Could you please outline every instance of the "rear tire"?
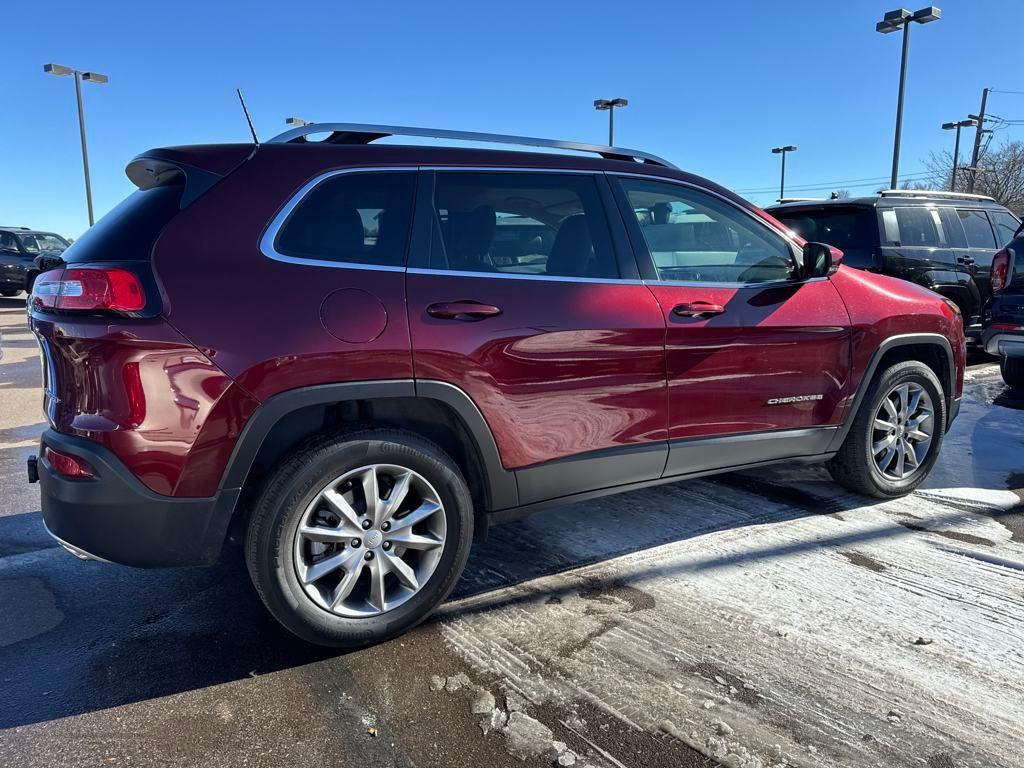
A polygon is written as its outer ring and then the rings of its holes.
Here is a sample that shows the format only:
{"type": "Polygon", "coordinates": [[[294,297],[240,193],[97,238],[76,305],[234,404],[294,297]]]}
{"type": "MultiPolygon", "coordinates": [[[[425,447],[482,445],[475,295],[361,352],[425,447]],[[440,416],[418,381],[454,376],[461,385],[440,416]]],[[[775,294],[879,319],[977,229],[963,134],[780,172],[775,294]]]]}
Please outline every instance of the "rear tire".
{"type": "Polygon", "coordinates": [[[5,297],[12,297],[18,295],[19,291],[15,289],[5,289],[0,291],[0,296],[5,297]]]}
{"type": "Polygon", "coordinates": [[[1016,358],[1002,357],[1000,363],[1000,373],[1005,383],[1012,388],[1024,388],[1024,358],[1016,358]]]}
{"type": "Polygon", "coordinates": [[[870,385],[840,451],[826,465],[835,481],[854,491],[879,498],[893,498],[909,494],[926,479],[938,456],[944,436],[947,413],[945,397],[941,383],[929,367],[917,361],[907,361],[892,365],[877,375],[870,385]],[[901,412],[901,395],[905,391],[907,399],[907,414],[901,412]],[[927,434],[928,440],[917,442],[917,436],[927,434]],[[889,459],[890,448],[896,451],[889,459]],[[927,410],[932,415],[922,417],[927,410]],[[890,424],[893,430],[881,425],[890,424]]]}
{"type": "Polygon", "coordinates": [[[352,433],[315,438],[279,465],[267,481],[249,523],[246,538],[246,561],[253,583],[265,604],[278,621],[297,636],[314,644],[350,649],[378,643],[405,632],[423,620],[449,594],[465,566],[473,536],[473,508],[468,488],[457,466],[438,446],[412,433],[387,429],[371,429],[352,433]]]}

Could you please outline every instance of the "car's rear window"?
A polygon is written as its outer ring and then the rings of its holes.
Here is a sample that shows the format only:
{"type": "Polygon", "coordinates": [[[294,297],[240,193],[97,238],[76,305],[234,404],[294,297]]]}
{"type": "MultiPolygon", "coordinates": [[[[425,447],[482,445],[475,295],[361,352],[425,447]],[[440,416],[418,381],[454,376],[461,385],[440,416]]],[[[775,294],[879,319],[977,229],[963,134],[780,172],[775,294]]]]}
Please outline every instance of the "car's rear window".
{"type": "Polygon", "coordinates": [[[842,250],[864,248],[871,248],[874,244],[877,226],[873,209],[856,207],[830,207],[826,208],[795,210],[776,210],[771,212],[774,217],[808,241],[826,243],[842,250]]]}
{"type": "Polygon", "coordinates": [[[97,262],[102,261],[148,260],[159,234],[179,210],[184,184],[171,184],[137,191],[131,194],[88,230],[61,255],[64,261],[70,263],[97,262]]]}

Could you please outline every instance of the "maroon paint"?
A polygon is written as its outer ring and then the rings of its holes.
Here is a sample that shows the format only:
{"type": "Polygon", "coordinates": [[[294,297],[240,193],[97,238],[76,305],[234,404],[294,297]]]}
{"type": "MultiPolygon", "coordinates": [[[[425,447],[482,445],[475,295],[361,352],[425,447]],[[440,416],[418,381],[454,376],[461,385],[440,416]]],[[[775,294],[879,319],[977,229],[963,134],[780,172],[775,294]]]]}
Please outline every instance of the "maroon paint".
{"type": "Polygon", "coordinates": [[[505,468],[516,468],[577,453],[666,438],[665,378],[663,349],[665,330],[657,302],[642,284],[595,283],[410,273],[407,280],[416,377],[450,382],[467,392],[482,412],[495,437],[505,468]],[[501,308],[501,314],[476,321],[432,318],[425,309],[432,304],[468,300],[501,308]]]}
{"type": "Polygon", "coordinates": [[[241,429],[257,403],[177,332],[161,320],[55,319],[36,316],[36,331],[47,340],[59,389],[52,403],[52,426],[58,431],[96,441],[113,451],[148,488],[162,494],[206,496],[214,494],[221,473],[241,429]],[[206,470],[207,463],[215,468],[212,472],[206,470]]]}
{"type": "Polygon", "coordinates": [[[839,424],[843,394],[849,379],[849,316],[837,290],[827,279],[780,287],[745,288],[651,284],[651,289],[663,308],[667,327],[667,359],[670,401],[670,439],[839,424]],[[723,312],[709,317],[680,317],[673,312],[674,307],[699,302],[719,305],[723,312]],[[768,403],[771,398],[821,395],[822,399],[782,405],[768,403]]]}
{"type": "MultiPolygon", "coordinates": [[[[952,341],[957,363],[957,396],[962,389],[964,350],[960,320],[932,294],[907,282],[842,268],[831,279],[790,288],[736,289],[424,275],[279,263],[261,255],[259,237],[280,206],[308,180],[328,170],[354,166],[483,166],[638,171],[636,163],[538,154],[414,147],[264,146],[246,163],[251,145],[162,149],[166,156],[223,173],[243,163],[171,222],[154,248],[153,268],[165,306],[157,320],[70,319],[34,313],[37,331],[51,343],[58,386],[53,427],[108,446],[153,491],[181,496],[209,496],[216,490],[239,432],[260,401],[289,389],[323,383],[413,377],[412,341],[416,341],[415,376],[447,381],[467,391],[486,417],[506,467],[519,467],[583,451],[689,436],[839,423],[873,352],[887,336],[924,332],[944,334],[952,341]],[[476,321],[430,317],[425,310],[430,304],[471,300],[501,308],[501,314],[476,321]],[[679,318],[669,313],[676,304],[700,301],[722,305],[723,313],[711,319],[679,318]],[[765,405],[770,397],[822,393],[823,400],[774,408],[765,405]],[[372,301],[341,301],[353,289],[377,298],[372,301]],[[665,338],[671,388],[666,386],[665,338]]],[[[655,166],[642,166],[644,173],[703,185],[780,226],[734,194],[695,176],[655,166]]]]}

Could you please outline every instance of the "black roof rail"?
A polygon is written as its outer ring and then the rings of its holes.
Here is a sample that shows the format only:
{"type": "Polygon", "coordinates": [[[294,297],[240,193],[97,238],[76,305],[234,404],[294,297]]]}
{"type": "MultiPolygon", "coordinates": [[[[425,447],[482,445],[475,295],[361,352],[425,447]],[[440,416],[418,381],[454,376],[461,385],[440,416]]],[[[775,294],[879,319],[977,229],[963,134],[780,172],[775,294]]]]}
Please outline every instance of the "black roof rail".
{"type": "Polygon", "coordinates": [[[289,130],[276,136],[267,143],[306,143],[308,135],[324,133],[330,134],[320,143],[358,145],[368,144],[379,139],[392,136],[410,136],[487,143],[497,143],[595,153],[606,159],[620,159],[656,165],[679,170],[673,164],[653,154],[624,148],[561,140],[428,128],[347,123],[312,123],[289,130]]]}

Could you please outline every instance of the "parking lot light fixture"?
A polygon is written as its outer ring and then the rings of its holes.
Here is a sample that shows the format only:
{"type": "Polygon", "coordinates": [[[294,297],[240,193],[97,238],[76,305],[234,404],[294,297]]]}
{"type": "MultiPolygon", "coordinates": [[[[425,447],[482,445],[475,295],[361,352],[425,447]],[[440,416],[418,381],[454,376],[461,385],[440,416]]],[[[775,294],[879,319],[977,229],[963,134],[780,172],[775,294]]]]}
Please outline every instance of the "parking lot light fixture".
{"type": "Polygon", "coordinates": [[[307,121],[301,118],[297,117],[288,117],[285,121],[289,126],[296,127],[303,127],[314,123],[311,121],[307,121]]]}
{"type": "Polygon", "coordinates": [[[887,12],[881,21],[876,24],[876,31],[883,34],[889,34],[902,28],[903,34],[895,134],[890,188],[897,189],[897,183],[902,123],[902,119],[909,41],[909,30],[912,23],[926,24],[941,18],[941,10],[934,6],[928,6],[912,13],[903,8],[887,12]]]}
{"type": "Polygon", "coordinates": [[[772,148],[772,153],[781,155],[781,171],[780,190],[779,201],[781,202],[785,197],[784,192],[786,161],[786,154],[797,150],[796,145],[788,145],[772,148]]]}
{"type": "Polygon", "coordinates": [[[961,121],[942,123],[942,130],[955,130],[955,142],[950,187],[950,191],[956,191],[956,182],[959,160],[959,152],[961,129],[964,127],[971,127],[977,125],[976,119],[966,119],[961,121]]]}
{"type": "Polygon", "coordinates": [[[90,227],[94,224],[94,212],[91,191],[91,185],[87,149],[85,123],[81,87],[82,80],[97,84],[105,84],[109,82],[109,78],[105,75],[95,72],[87,71],[83,72],[66,66],[51,63],[44,65],[43,72],[58,76],[66,76],[70,75],[74,76],[80,132],[88,218],[90,227]]]}
{"type": "Polygon", "coordinates": [[[628,100],[624,98],[617,98],[613,99],[599,99],[594,101],[594,107],[599,111],[609,111],[609,131],[608,146],[614,146],[614,110],[618,107],[624,107],[628,105],[628,100]]]}

